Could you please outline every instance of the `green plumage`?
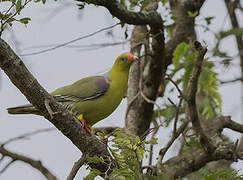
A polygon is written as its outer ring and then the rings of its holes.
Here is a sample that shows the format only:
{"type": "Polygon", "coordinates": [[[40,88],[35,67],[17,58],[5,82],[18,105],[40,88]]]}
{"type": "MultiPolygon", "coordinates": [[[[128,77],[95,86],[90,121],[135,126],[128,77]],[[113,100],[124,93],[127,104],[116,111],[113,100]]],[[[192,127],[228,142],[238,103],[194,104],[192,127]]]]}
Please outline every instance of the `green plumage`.
{"type": "MultiPolygon", "coordinates": [[[[57,101],[61,103],[72,113],[76,116],[83,115],[84,119],[85,119],[87,124],[91,126],[97,122],[105,118],[111,114],[117,107],[120,103],[126,91],[129,71],[130,66],[133,61],[133,56],[129,53],[122,53],[116,60],[113,66],[108,73],[100,76],[93,76],[82,79],[70,85],[59,88],[53,92],[51,94],[55,97],[57,101]]],[[[9,114],[35,114],[40,115],[42,114],[31,105],[22,106],[10,108],[7,109],[9,114]]]]}

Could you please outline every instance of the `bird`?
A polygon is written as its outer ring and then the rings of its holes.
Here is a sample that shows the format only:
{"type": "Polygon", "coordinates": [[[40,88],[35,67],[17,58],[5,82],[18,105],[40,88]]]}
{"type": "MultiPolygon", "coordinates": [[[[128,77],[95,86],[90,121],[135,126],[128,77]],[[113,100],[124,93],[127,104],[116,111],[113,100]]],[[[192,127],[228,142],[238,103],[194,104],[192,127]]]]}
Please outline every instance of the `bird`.
{"type": "MultiPolygon", "coordinates": [[[[82,130],[86,129],[91,134],[91,127],[96,123],[104,119],[110,115],[118,106],[122,100],[126,92],[128,83],[129,70],[132,63],[139,58],[131,53],[125,52],[118,56],[113,65],[111,69],[107,72],[101,75],[97,76],[92,76],[81,79],[73,83],[73,84],[58,88],[52,92],[50,94],[70,112],[80,121],[82,122],[82,130]]],[[[7,108],[8,114],[29,114],[42,115],[42,113],[31,104],[30,104],[20,106],[7,108]]]]}

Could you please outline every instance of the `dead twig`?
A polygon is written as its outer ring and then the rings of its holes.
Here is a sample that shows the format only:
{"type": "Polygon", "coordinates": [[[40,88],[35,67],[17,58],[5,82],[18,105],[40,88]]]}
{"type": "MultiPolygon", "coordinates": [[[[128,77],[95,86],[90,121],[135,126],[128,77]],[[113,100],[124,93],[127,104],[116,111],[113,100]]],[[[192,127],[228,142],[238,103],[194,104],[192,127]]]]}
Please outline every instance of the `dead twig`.
{"type": "Polygon", "coordinates": [[[2,174],[6,171],[9,166],[15,162],[15,160],[11,160],[8,164],[3,167],[1,171],[0,169],[0,174],[2,174]]]}
{"type": "Polygon", "coordinates": [[[72,168],[72,169],[67,178],[67,180],[73,180],[76,175],[78,171],[84,164],[86,159],[86,155],[84,153],[79,160],[75,162],[73,167],[72,168]]]}
{"type": "Polygon", "coordinates": [[[49,180],[56,180],[57,178],[40,162],[42,161],[34,160],[26,156],[21,155],[16,153],[14,153],[8,150],[2,146],[0,146],[0,154],[4,155],[2,156],[7,156],[11,158],[12,160],[9,164],[4,167],[5,168],[1,170],[1,172],[5,171],[12,163],[16,161],[20,161],[24,162],[28,164],[34,168],[36,169],[49,180]]]}
{"type": "Polygon", "coordinates": [[[48,132],[55,130],[57,129],[54,128],[44,128],[46,129],[41,129],[33,131],[34,132],[25,133],[16,137],[8,139],[8,140],[2,143],[2,146],[4,146],[10,143],[18,140],[27,139],[31,136],[41,133],[48,132]]]}
{"type": "Polygon", "coordinates": [[[174,142],[179,136],[184,131],[188,125],[190,121],[188,120],[186,120],[179,128],[178,130],[174,132],[171,138],[167,143],[165,147],[160,150],[159,153],[157,164],[156,166],[159,167],[161,167],[163,158],[166,153],[171,146],[174,142]]]}
{"type": "Polygon", "coordinates": [[[105,177],[104,175],[105,179],[109,179],[109,171],[111,171],[112,162],[110,157],[108,157],[109,161],[109,165],[105,173],[105,177]]]}
{"type": "MultiPolygon", "coordinates": [[[[158,127],[154,129],[156,130],[152,131],[153,132],[151,138],[152,141],[155,137],[155,136],[157,133],[159,129],[159,126],[156,120],[154,119],[153,118],[152,122],[154,126],[154,127],[158,127]]],[[[149,160],[149,166],[152,165],[153,155],[153,149],[154,145],[152,144],[150,144],[149,160]]]]}

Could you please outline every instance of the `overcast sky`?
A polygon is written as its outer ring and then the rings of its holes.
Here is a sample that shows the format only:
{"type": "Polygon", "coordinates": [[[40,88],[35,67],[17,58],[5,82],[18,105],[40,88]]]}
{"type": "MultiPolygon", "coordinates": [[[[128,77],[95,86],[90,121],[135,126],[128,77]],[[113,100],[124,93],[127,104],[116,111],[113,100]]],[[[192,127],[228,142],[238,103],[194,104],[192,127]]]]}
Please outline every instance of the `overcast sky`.
{"type": "MultiPolygon", "coordinates": [[[[23,24],[15,24],[11,30],[3,34],[3,38],[17,51],[18,55],[30,53],[45,49],[80,37],[117,23],[117,19],[111,17],[104,8],[97,8],[93,6],[87,6],[83,11],[79,11],[74,4],[70,4],[60,5],[60,2],[49,1],[44,5],[33,3],[24,9],[22,16],[31,18],[31,21],[26,28],[23,24]]],[[[50,92],[57,88],[71,83],[84,77],[101,73],[106,71],[112,64],[117,56],[123,52],[129,51],[129,45],[121,45],[92,50],[84,50],[80,48],[68,47],[61,48],[37,55],[25,56],[21,56],[27,66],[44,88],[50,92]]],[[[30,140],[23,140],[14,142],[6,146],[12,151],[26,155],[36,160],[40,159],[58,178],[65,179],[70,171],[74,163],[80,156],[80,152],[69,140],[56,130],[54,131],[32,136],[30,140]]],[[[0,142],[19,135],[25,133],[40,129],[53,127],[48,121],[41,117],[30,115],[25,115],[15,116],[7,114],[6,108],[9,107],[29,103],[16,87],[12,84],[4,73],[0,71],[1,84],[0,85],[0,142]]],[[[232,115],[233,120],[240,121],[241,101],[240,96],[241,90],[240,83],[220,86],[220,90],[223,100],[223,115],[232,115]]],[[[200,24],[203,17],[211,16],[215,16],[214,25],[210,28],[216,33],[222,26],[225,30],[230,27],[227,18],[224,5],[222,0],[208,1],[202,9],[201,14],[197,19],[200,24]]],[[[0,177],[1,180],[20,179],[45,179],[40,173],[22,162],[16,162],[3,174],[0,177]]],[[[124,41],[124,30],[117,26],[113,29],[113,37],[107,35],[107,31],[100,33],[88,38],[81,40],[71,45],[88,45],[98,43],[119,42],[124,41]]],[[[124,126],[124,117],[126,102],[125,99],[113,114],[103,121],[96,124],[95,126],[124,126]]],[[[240,73],[239,69],[235,65],[233,70],[224,70],[216,69],[222,79],[230,79],[234,77],[239,77],[240,73]]],[[[231,55],[237,54],[236,48],[233,38],[228,38],[222,42],[221,48],[226,50],[231,55]]],[[[205,41],[209,48],[215,43],[212,34],[204,32],[197,27],[198,36],[200,41],[205,41]]],[[[157,136],[169,138],[170,129],[161,129],[157,136]]],[[[81,169],[75,179],[79,179],[87,174],[84,167],[81,169]]],[[[233,141],[240,137],[239,134],[226,131],[233,141]]],[[[167,154],[165,160],[172,156],[173,152],[178,147],[176,143],[167,154]]],[[[159,148],[166,143],[166,139],[160,139],[156,152],[158,152],[159,148]]],[[[242,161],[233,165],[238,169],[243,166],[242,161]]],[[[127,30],[131,30],[133,26],[129,26],[127,30]]],[[[233,63],[239,64],[238,59],[233,63]]],[[[5,163],[9,162],[6,158],[5,163]]],[[[242,15],[238,16],[243,19],[242,15]]]]}

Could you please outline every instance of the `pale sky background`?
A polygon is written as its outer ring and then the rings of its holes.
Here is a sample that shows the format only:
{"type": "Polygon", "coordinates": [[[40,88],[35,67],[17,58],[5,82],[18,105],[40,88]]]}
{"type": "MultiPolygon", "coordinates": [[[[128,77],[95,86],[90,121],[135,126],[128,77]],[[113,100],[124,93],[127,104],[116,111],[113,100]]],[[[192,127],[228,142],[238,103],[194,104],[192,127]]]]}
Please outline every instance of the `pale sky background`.
{"type": "MultiPolygon", "coordinates": [[[[32,3],[23,10],[21,17],[29,17],[33,20],[26,27],[21,24],[15,24],[10,32],[3,33],[3,37],[19,55],[46,49],[46,45],[57,45],[96,31],[102,28],[107,27],[118,22],[117,18],[112,18],[108,11],[103,8],[97,8],[93,6],[87,6],[83,11],[79,11],[75,5],[75,1],[70,1],[71,5],[65,4],[61,0],[57,2],[49,1],[45,5],[32,3]],[[16,46],[16,39],[19,44],[16,46]],[[14,34],[15,40],[12,39],[14,34]]],[[[71,83],[84,77],[97,74],[103,72],[112,66],[114,59],[121,53],[129,50],[129,45],[120,45],[97,49],[90,51],[82,51],[81,49],[64,47],[48,52],[37,55],[29,56],[23,56],[22,59],[43,87],[50,92],[57,88],[71,83]]],[[[6,147],[11,151],[23,154],[37,160],[41,160],[45,166],[51,170],[59,179],[65,179],[69,173],[74,163],[80,156],[80,152],[69,140],[56,130],[32,136],[30,140],[22,140],[11,143],[6,147]]],[[[41,117],[29,115],[23,115],[15,116],[7,114],[6,108],[9,107],[29,103],[16,87],[12,84],[4,73],[0,71],[1,82],[0,87],[0,142],[3,142],[10,138],[29,132],[40,129],[53,127],[48,121],[41,117]]],[[[242,90],[239,82],[218,87],[223,99],[223,115],[231,115],[233,120],[240,122],[242,110],[240,94],[242,90]]],[[[197,19],[199,24],[205,16],[215,16],[211,28],[214,32],[218,32],[222,27],[227,30],[230,26],[226,14],[224,5],[222,0],[208,0],[202,9],[201,14],[197,19]]],[[[29,180],[36,179],[45,179],[40,173],[24,163],[20,162],[15,162],[4,174],[0,175],[0,180],[25,179],[29,180]]],[[[112,29],[114,37],[107,36],[107,31],[79,41],[71,45],[84,45],[98,43],[119,42],[124,40],[124,30],[118,26],[112,29]]],[[[126,105],[125,99],[116,111],[105,120],[96,124],[95,126],[124,126],[124,117],[126,105]]],[[[221,78],[226,80],[240,76],[240,71],[237,66],[240,60],[236,59],[232,70],[217,68],[221,78]]],[[[171,128],[166,129],[162,128],[158,134],[159,142],[156,148],[156,154],[170,137],[169,133],[171,128]]],[[[222,42],[221,48],[233,55],[237,54],[234,38],[228,38],[222,42]]],[[[212,47],[215,41],[210,33],[206,33],[197,27],[198,36],[200,41],[205,41],[209,48],[212,47]]],[[[233,133],[229,130],[224,132],[234,141],[241,136],[239,133],[233,133]]],[[[165,156],[165,160],[171,157],[174,151],[179,147],[176,143],[165,156]]],[[[75,179],[80,179],[87,174],[84,166],[79,172],[75,179]]],[[[241,161],[232,165],[237,169],[243,168],[243,162],[241,161]]],[[[243,19],[242,14],[239,14],[239,18],[243,19]]],[[[130,31],[132,26],[127,26],[130,31]]],[[[220,59],[212,59],[216,62],[220,59]]],[[[6,164],[9,159],[5,159],[6,164]]]]}

